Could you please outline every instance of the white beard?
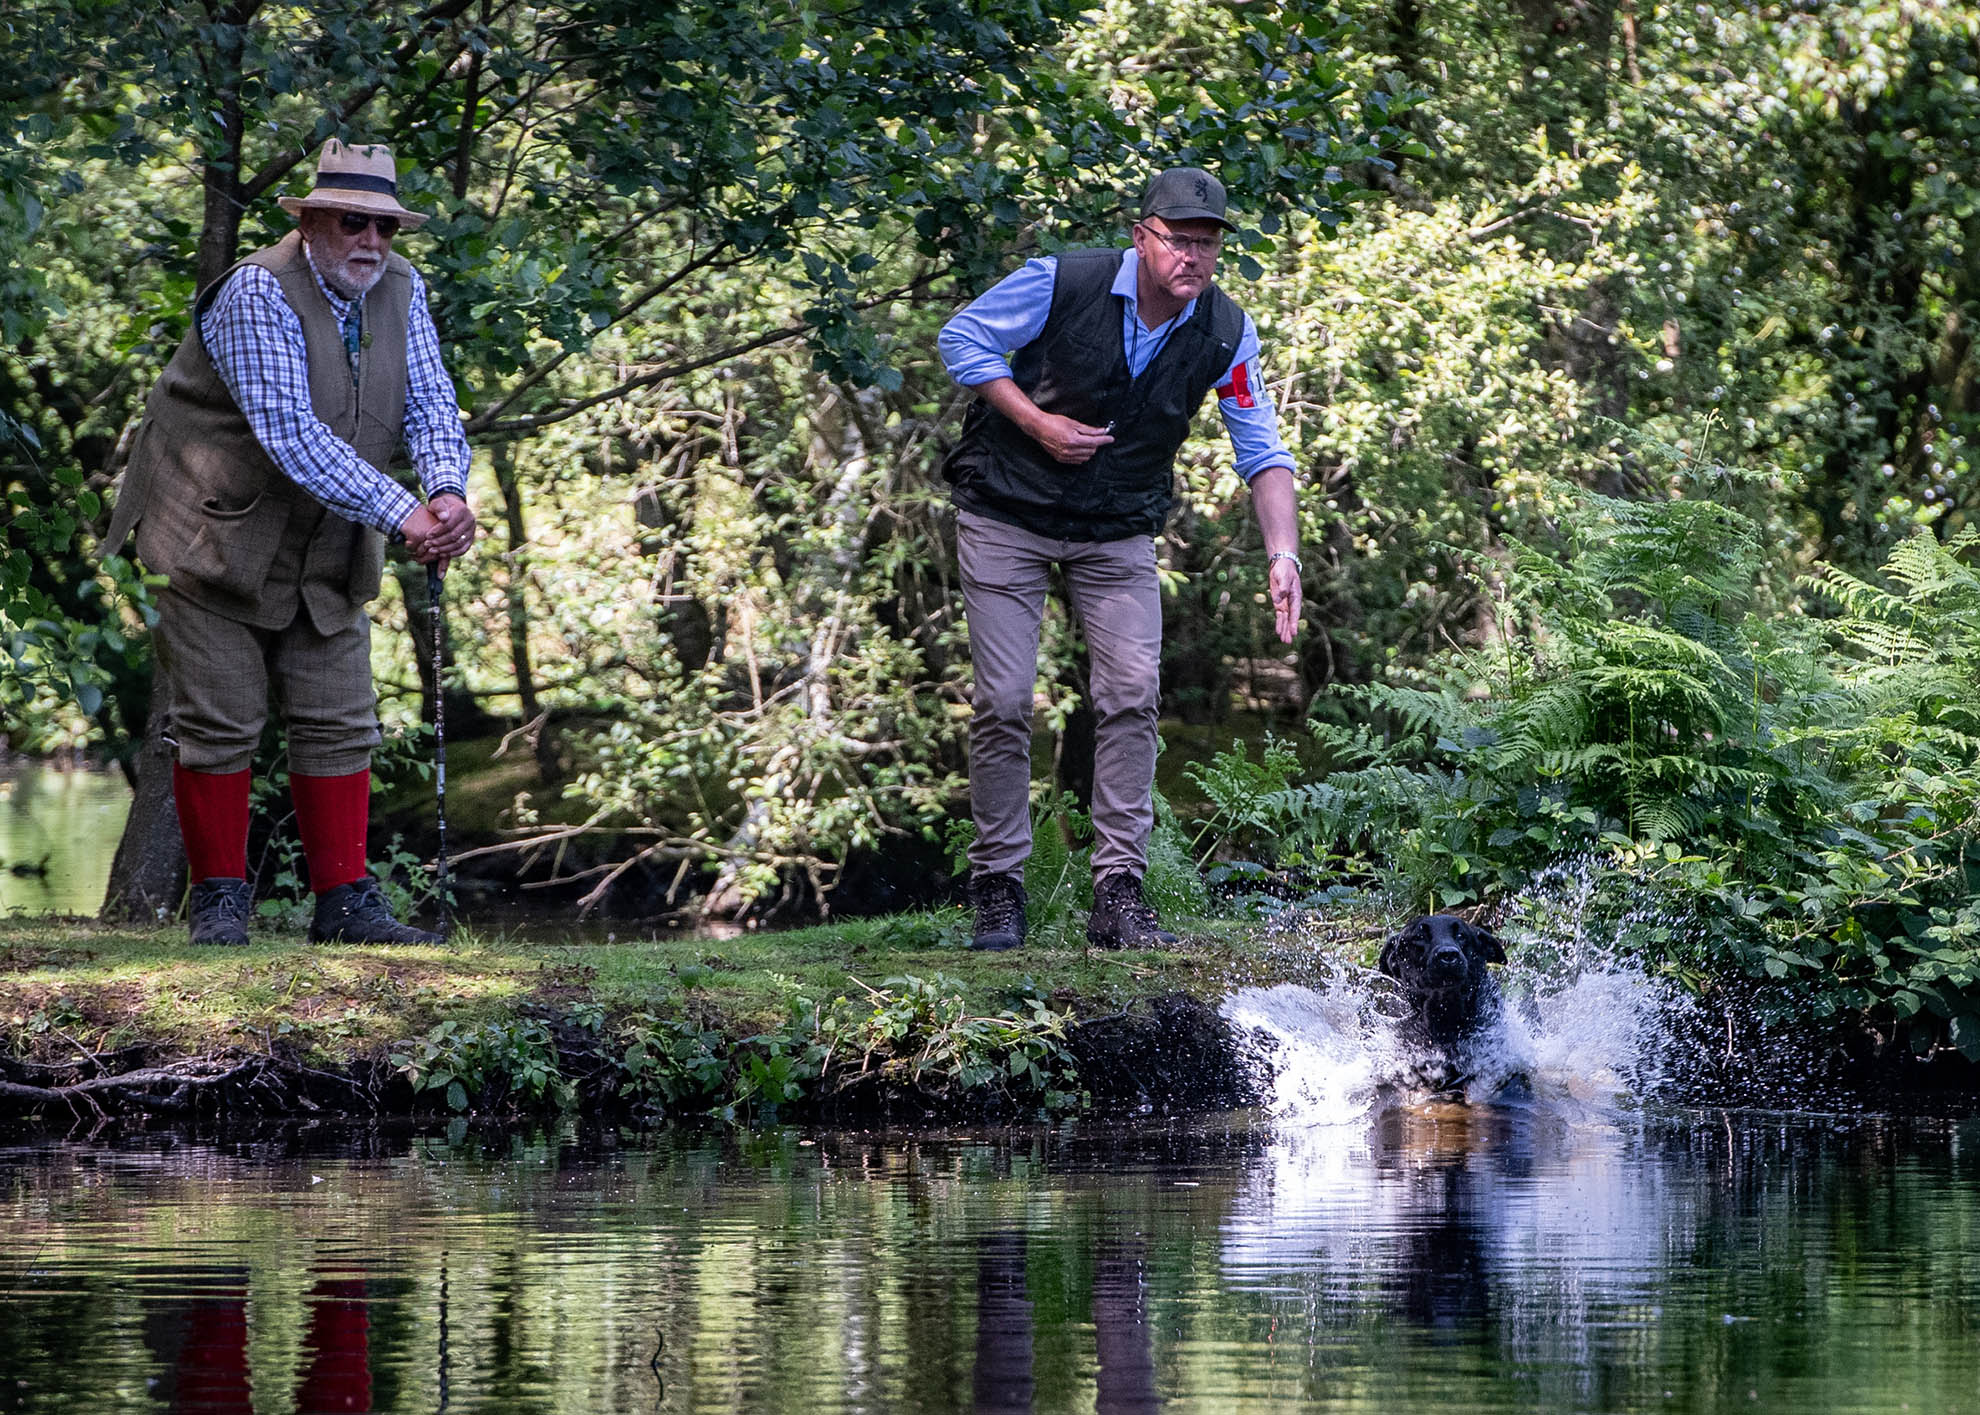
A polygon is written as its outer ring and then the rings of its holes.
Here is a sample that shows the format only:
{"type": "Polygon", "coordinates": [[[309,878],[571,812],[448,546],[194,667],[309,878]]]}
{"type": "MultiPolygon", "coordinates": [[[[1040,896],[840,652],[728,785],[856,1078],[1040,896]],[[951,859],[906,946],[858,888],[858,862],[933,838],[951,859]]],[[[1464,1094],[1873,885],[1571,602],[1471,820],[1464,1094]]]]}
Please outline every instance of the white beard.
{"type": "Polygon", "coordinates": [[[351,258],[341,263],[324,268],[322,272],[325,283],[345,299],[360,300],[382,277],[385,261],[381,258],[374,263],[359,263],[351,258]]]}

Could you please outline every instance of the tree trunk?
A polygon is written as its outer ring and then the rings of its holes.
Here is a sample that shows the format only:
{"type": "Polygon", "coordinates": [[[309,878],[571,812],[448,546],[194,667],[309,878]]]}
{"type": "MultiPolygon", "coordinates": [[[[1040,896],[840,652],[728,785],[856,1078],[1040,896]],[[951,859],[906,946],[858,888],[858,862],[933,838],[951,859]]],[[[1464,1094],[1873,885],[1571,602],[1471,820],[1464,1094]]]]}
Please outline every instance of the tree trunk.
{"type": "MultiPolygon", "coordinates": [[[[110,922],[157,921],[175,914],[186,888],[186,862],[174,804],[171,770],[175,755],[164,739],[167,692],[152,691],[144,738],[134,762],[135,789],[132,807],[113,860],[100,917],[110,922]]],[[[223,128],[220,150],[207,156],[203,169],[204,217],[198,252],[196,288],[205,289],[235,262],[240,229],[243,116],[238,76],[242,43],[238,24],[219,27],[215,67],[223,76],[214,106],[223,128]]],[[[243,23],[256,7],[251,4],[234,18],[243,23]]]]}
{"type": "Polygon", "coordinates": [[[522,493],[516,470],[514,444],[504,442],[493,448],[493,465],[502,502],[508,550],[507,623],[512,665],[523,724],[537,723],[532,743],[540,780],[553,785],[562,776],[554,733],[537,698],[529,642],[527,531],[522,493]]]}
{"type": "Polygon", "coordinates": [[[185,889],[186,861],[178,827],[172,788],[173,753],[163,736],[166,720],[165,693],[152,695],[152,708],[134,765],[135,792],[129,816],[114,857],[100,917],[107,923],[156,923],[175,914],[185,889]]]}
{"type": "Polygon", "coordinates": [[[216,113],[224,127],[220,151],[207,155],[203,168],[204,208],[195,287],[203,291],[235,262],[243,203],[241,175],[244,123],[239,87],[239,68],[242,45],[238,27],[221,27],[216,64],[225,75],[224,87],[217,97],[216,113]]]}

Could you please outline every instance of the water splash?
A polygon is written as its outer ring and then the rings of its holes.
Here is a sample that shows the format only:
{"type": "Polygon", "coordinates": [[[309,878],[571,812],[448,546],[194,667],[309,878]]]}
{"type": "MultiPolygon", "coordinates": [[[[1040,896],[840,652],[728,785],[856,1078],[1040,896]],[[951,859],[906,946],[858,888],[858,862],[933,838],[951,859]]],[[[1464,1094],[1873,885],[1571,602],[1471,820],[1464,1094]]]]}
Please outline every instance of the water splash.
{"type": "Polygon", "coordinates": [[[1268,1111],[1282,1121],[1304,1125],[1343,1125],[1366,1117],[1391,1103],[1424,1099],[1432,1090],[1458,1091],[1471,1105],[1515,1097],[1553,1105],[1608,1111],[1657,1096],[1670,1084],[1679,1023],[1690,1004],[1678,988],[1648,975],[1618,944],[1695,925],[1657,912],[1661,906],[1598,889],[1605,863],[1586,857],[1563,861],[1543,873],[1528,891],[1511,901],[1494,927],[1508,948],[1508,963],[1496,972],[1504,999],[1503,1018],[1469,1044],[1459,1061],[1460,1084],[1444,1087],[1445,1063],[1412,1049],[1395,1032],[1401,1002],[1389,981],[1348,963],[1316,985],[1241,989],[1222,1003],[1221,1014],[1240,1032],[1254,1037],[1268,1111]]]}

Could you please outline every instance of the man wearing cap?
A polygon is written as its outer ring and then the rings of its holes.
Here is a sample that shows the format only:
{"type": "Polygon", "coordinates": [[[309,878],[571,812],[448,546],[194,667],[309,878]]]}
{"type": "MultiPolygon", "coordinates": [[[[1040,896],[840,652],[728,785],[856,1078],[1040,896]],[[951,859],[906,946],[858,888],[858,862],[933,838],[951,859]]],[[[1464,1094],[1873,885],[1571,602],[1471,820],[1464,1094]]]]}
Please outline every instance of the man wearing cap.
{"type": "Polygon", "coordinates": [[[958,547],[975,678],[970,743],[971,805],[977,831],[969,856],[975,916],[973,947],[997,951],[1023,943],[1026,901],[1021,872],[1031,849],[1029,808],[1031,719],[1041,621],[1051,567],[1060,566],[1089,650],[1096,729],[1093,799],[1095,905],[1087,929],[1093,946],[1119,948],[1173,944],[1141,892],[1152,818],[1162,612],[1154,543],[1174,503],[1173,463],[1196,411],[1212,387],[1261,526],[1278,635],[1291,642],[1302,603],[1293,467],[1260,375],[1258,338],[1252,321],[1211,282],[1228,221],[1223,184],[1200,168],[1175,168],[1156,175],[1146,190],[1129,249],[1077,250],[1031,260],[953,317],[937,341],[950,376],[979,395],[944,466],[958,514],[958,547]]]}
{"type": "Polygon", "coordinates": [[[292,793],[315,900],[312,941],[437,942],[440,938],[396,920],[365,864],[372,749],[379,741],[365,605],[379,589],[385,538],[402,538],[416,560],[441,567],[470,550],[477,524],[464,496],[470,455],[419,274],[390,248],[397,231],[416,229],[427,218],[400,205],[390,151],[329,141],[322,150],[312,191],[280,202],[299,224],[287,237],[241,261],[197,297],[190,329],[149,396],[103,551],[115,553],[135,528],[139,557],[169,582],[157,597],[156,654],[168,700],[176,803],[190,868],[193,943],[246,943],[252,892],[245,876],[251,765],[273,690],[287,726],[292,793]],[[424,504],[384,470],[403,444],[427,493],[424,504]]]}

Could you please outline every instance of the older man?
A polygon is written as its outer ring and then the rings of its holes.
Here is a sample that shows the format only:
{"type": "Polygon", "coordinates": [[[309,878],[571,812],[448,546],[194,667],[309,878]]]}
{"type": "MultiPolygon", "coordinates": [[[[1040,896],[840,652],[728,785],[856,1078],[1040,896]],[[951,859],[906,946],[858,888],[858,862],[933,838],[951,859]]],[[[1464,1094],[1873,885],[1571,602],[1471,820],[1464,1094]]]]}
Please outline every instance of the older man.
{"type": "Polygon", "coordinates": [[[1008,949],[1023,943],[1026,901],[1021,872],[1031,847],[1029,812],[1031,718],[1041,620],[1051,567],[1060,566],[1090,653],[1096,732],[1093,799],[1095,904],[1088,923],[1088,941],[1099,947],[1144,947],[1174,943],[1141,892],[1152,822],[1162,615],[1154,543],[1173,505],[1173,462],[1202,399],[1212,388],[1262,529],[1278,634],[1291,642],[1302,603],[1293,468],[1260,374],[1258,338],[1252,321],[1212,283],[1228,221],[1224,186],[1200,168],[1175,168],[1150,181],[1129,249],[1072,251],[1030,261],[953,317],[938,342],[950,376],[980,395],[944,468],[958,512],[958,546],[975,678],[970,745],[971,802],[977,831],[970,858],[977,949],[1008,949]]]}
{"type": "Polygon", "coordinates": [[[371,752],[379,740],[365,604],[379,590],[385,537],[402,538],[416,560],[441,567],[470,550],[477,524],[464,496],[470,457],[420,277],[391,247],[395,236],[427,220],[398,203],[396,168],[388,149],[332,142],[324,145],[310,193],[281,199],[298,230],[244,259],[198,296],[190,329],[149,397],[104,549],[115,552],[134,528],[140,558],[169,581],[158,597],[157,661],[168,696],[175,797],[190,868],[192,942],[245,944],[252,897],[245,869],[251,765],[273,691],[287,728],[291,787],[315,902],[312,941],[437,942],[439,937],[397,921],[365,864],[371,752]],[[403,444],[427,495],[424,504],[385,471],[403,444]]]}

